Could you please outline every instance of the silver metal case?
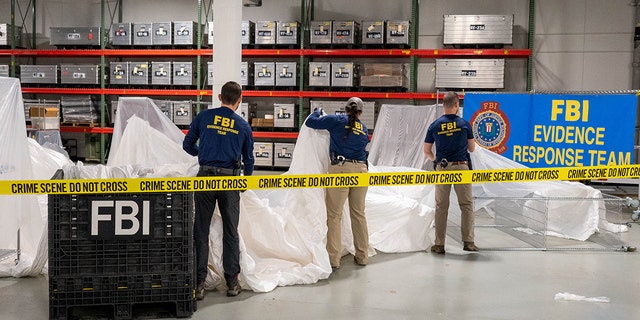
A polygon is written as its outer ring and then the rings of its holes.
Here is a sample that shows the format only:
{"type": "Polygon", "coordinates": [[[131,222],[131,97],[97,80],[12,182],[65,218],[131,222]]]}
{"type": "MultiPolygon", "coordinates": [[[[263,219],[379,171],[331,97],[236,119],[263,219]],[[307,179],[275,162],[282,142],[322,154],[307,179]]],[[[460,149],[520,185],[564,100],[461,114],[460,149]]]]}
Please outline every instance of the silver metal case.
{"type": "Polygon", "coordinates": [[[134,30],[133,35],[133,40],[134,46],[149,46],[153,45],[152,27],[152,23],[134,23],[133,26],[134,30]]]}
{"type": "Polygon", "coordinates": [[[295,143],[285,143],[276,142],[274,145],[274,167],[289,167],[291,164],[293,153],[295,147],[295,143]]]}
{"type": "MultiPolygon", "coordinates": [[[[192,46],[197,46],[197,35],[198,29],[196,21],[174,21],[173,24],[174,31],[173,38],[173,45],[192,46]]],[[[200,29],[203,29],[202,25],[200,29]]]]}
{"type": "Polygon", "coordinates": [[[443,41],[445,45],[479,45],[512,44],[513,34],[513,25],[514,15],[444,15],[444,34],[443,41]]]}
{"type": "Polygon", "coordinates": [[[241,64],[241,71],[240,82],[241,86],[250,86],[252,85],[253,75],[253,65],[246,61],[242,61],[241,64]]]}
{"type": "MultiPolygon", "coordinates": [[[[207,84],[208,86],[212,86],[213,84],[214,73],[213,62],[209,61],[208,63],[207,61],[207,84]]],[[[241,79],[242,81],[242,78],[241,79]]]]}
{"type": "Polygon", "coordinates": [[[16,26],[9,24],[0,24],[0,46],[6,46],[8,47],[13,45],[16,47],[22,46],[22,27],[16,26]],[[13,40],[11,37],[12,28],[14,31],[14,35],[13,40]]]}
{"type": "Polygon", "coordinates": [[[93,84],[95,85],[100,84],[100,65],[61,64],[60,67],[60,83],[65,84],[93,84]]]}
{"type": "Polygon", "coordinates": [[[358,65],[352,62],[331,62],[331,87],[353,87],[358,86],[359,72],[358,65]]]}
{"type": "Polygon", "coordinates": [[[130,76],[129,79],[129,84],[145,85],[149,84],[150,67],[148,62],[129,62],[129,72],[130,76]]]}
{"type": "Polygon", "coordinates": [[[190,125],[192,120],[194,116],[193,107],[191,101],[174,101],[172,108],[172,119],[175,125],[190,125]]]}
{"type": "Polygon", "coordinates": [[[297,62],[275,62],[275,73],[276,71],[275,80],[275,86],[282,86],[291,87],[296,86],[297,78],[297,62]]]}
{"type": "Polygon", "coordinates": [[[275,62],[254,62],[254,86],[275,86],[275,62]]]}
{"type": "Polygon", "coordinates": [[[332,42],[332,34],[333,36],[332,27],[332,21],[310,21],[310,44],[330,45],[332,42]]]}
{"type": "Polygon", "coordinates": [[[299,35],[300,25],[298,21],[277,21],[277,36],[276,43],[279,45],[299,45],[299,35]]]}
{"type": "Polygon", "coordinates": [[[151,62],[151,84],[156,85],[170,85],[172,82],[172,62],[168,61],[159,61],[155,62],[151,62]]]}
{"type": "Polygon", "coordinates": [[[361,28],[361,44],[366,45],[384,45],[385,41],[385,22],[381,20],[375,21],[362,21],[361,28]]]}
{"type": "Polygon", "coordinates": [[[179,62],[173,61],[173,85],[182,85],[191,86],[195,84],[195,74],[193,71],[193,62],[179,62]]]}
{"type": "Polygon", "coordinates": [[[255,38],[254,43],[256,45],[276,45],[276,21],[256,21],[254,26],[255,30],[254,35],[255,38]]]}
{"type": "MultiPolygon", "coordinates": [[[[332,101],[310,100],[310,113],[316,108],[322,108],[326,114],[345,114],[346,99],[342,101],[332,101]]],[[[369,130],[374,129],[375,118],[375,102],[371,101],[363,101],[364,103],[363,112],[359,118],[365,125],[369,130]]]]}
{"type": "Polygon", "coordinates": [[[165,116],[172,121],[173,121],[173,106],[174,102],[170,100],[153,99],[154,104],[156,105],[165,116]]]}
{"type": "Polygon", "coordinates": [[[168,46],[172,45],[173,29],[173,22],[152,22],[152,41],[154,46],[168,46]]]}
{"type": "Polygon", "coordinates": [[[273,142],[254,142],[254,161],[255,159],[254,165],[259,166],[273,166],[273,142]]]}
{"type": "Polygon", "coordinates": [[[22,65],[20,71],[20,79],[21,83],[31,83],[54,84],[58,83],[58,65],[22,65]]]}
{"type": "Polygon", "coordinates": [[[9,77],[9,65],[0,65],[0,76],[7,77],[9,77]]]}
{"type": "Polygon", "coordinates": [[[254,28],[255,23],[254,22],[245,20],[246,21],[242,21],[241,28],[241,44],[244,45],[249,45],[253,44],[254,38],[254,28]]]}
{"type": "Polygon", "coordinates": [[[410,21],[406,20],[390,20],[386,22],[386,44],[393,45],[410,46],[410,21]]]}
{"type": "Polygon", "coordinates": [[[290,104],[274,103],[274,127],[295,128],[296,126],[296,108],[295,104],[290,104]]]}
{"type": "Polygon", "coordinates": [[[354,45],[360,43],[360,23],[353,21],[333,21],[332,28],[332,44],[337,45],[354,45]]]}
{"type": "Polygon", "coordinates": [[[50,27],[50,45],[59,46],[63,47],[68,46],[100,46],[100,27],[50,27]]]}
{"type": "Polygon", "coordinates": [[[110,72],[109,80],[110,84],[125,85],[129,85],[129,79],[130,75],[129,70],[129,62],[110,62],[110,68],[109,72],[110,72]]]}
{"type": "Polygon", "coordinates": [[[133,23],[128,23],[116,23],[112,24],[111,29],[111,44],[114,46],[133,46],[133,23]]]}
{"type": "Polygon", "coordinates": [[[212,45],[214,40],[214,32],[213,25],[214,27],[214,22],[210,21],[211,22],[207,22],[207,27],[206,31],[207,35],[207,43],[208,45],[212,45]]]}
{"type": "Polygon", "coordinates": [[[487,89],[497,89],[504,88],[504,81],[505,59],[436,59],[436,65],[435,88],[487,89]]]}
{"type": "Polygon", "coordinates": [[[331,84],[331,62],[309,62],[309,86],[316,87],[329,87],[331,84]]]}
{"type": "Polygon", "coordinates": [[[245,121],[249,122],[250,118],[249,115],[249,103],[245,102],[242,102],[239,107],[241,116],[245,121]]]}

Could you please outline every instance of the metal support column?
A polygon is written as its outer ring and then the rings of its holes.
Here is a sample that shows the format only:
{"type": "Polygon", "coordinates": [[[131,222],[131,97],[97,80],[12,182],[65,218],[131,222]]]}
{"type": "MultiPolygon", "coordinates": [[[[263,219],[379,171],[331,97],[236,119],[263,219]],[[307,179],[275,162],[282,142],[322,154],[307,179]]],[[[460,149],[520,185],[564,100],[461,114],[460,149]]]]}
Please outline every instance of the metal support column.
{"type": "MultiPolygon", "coordinates": [[[[200,52],[203,36],[203,28],[201,27],[202,23],[202,0],[198,0],[197,13],[197,27],[198,27],[196,40],[198,45],[196,47],[199,53],[200,52]]],[[[202,76],[201,72],[202,66],[202,62],[201,55],[198,53],[196,57],[196,84],[197,92],[200,93],[202,89],[202,76]]],[[[196,98],[196,113],[200,113],[200,108],[201,96],[199,93],[196,98]]]]}
{"type": "MultiPolygon", "coordinates": [[[[105,67],[106,61],[104,53],[104,48],[105,50],[107,40],[105,36],[105,0],[101,0],[101,18],[100,41],[100,46],[102,50],[100,57],[100,89],[104,92],[105,86],[105,67]]],[[[101,92],[100,97],[100,127],[105,127],[106,125],[105,119],[106,115],[106,101],[104,93],[101,92]]],[[[105,164],[106,162],[106,134],[100,134],[100,163],[105,164]]]]}
{"type": "Polygon", "coordinates": [[[527,61],[527,80],[526,91],[532,91],[532,82],[533,54],[533,50],[535,34],[535,0],[529,0],[529,20],[528,43],[528,47],[531,53],[530,54],[527,61]]]}
{"type": "MultiPolygon", "coordinates": [[[[418,42],[419,37],[418,33],[419,27],[419,0],[412,0],[412,11],[411,15],[410,36],[410,45],[412,49],[418,49],[418,42]]],[[[418,57],[413,54],[410,58],[410,86],[409,91],[414,93],[417,92],[418,64],[418,57]]],[[[412,100],[412,103],[415,104],[415,100],[412,100]]]]}

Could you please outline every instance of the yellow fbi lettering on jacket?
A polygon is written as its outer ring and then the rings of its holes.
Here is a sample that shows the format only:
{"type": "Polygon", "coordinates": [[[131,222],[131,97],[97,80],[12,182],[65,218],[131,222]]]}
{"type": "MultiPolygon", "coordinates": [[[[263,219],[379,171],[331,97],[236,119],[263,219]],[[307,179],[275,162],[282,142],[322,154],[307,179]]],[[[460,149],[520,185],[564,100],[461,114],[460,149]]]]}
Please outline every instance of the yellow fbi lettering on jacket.
{"type": "MultiPolygon", "coordinates": [[[[355,122],[353,127],[351,129],[354,134],[359,135],[363,135],[365,134],[363,126],[360,122],[355,122]]],[[[350,128],[349,126],[345,126],[345,128],[349,129],[350,128]]]]}
{"type": "Polygon", "coordinates": [[[213,124],[208,124],[206,128],[216,130],[219,135],[226,135],[227,133],[238,134],[238,130],[234,129],[235,124],[235,120],[217,115],[215,115],[213,120],[213,124]]]}
{"type": "Polygon", "coordinates": [[[438,131],[438,135],[443,135],[449,136],[453,135],[454,132],[461,131],[461,129],[457,127],[457,123],[455,122],[446,122],[441,124],[441,127],[439,133],[438,131]]]}

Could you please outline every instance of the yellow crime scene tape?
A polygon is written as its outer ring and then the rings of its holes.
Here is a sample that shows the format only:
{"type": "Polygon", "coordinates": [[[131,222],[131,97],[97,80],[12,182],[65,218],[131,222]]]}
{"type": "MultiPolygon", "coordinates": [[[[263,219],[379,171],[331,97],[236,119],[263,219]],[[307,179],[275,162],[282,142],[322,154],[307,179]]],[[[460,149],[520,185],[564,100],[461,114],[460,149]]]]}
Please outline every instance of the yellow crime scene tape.
{"type": "Polygon", "coordinates": [[[539,168],[526,168],[485,170],[397,172],[343,174],[266,175],[258,176],[220,176],[198,177],[102,179],[36,180],[0,180],[0,195],[50,194],[136,193],[196,192],[203,191],[244,190],[250,189],[309,188],[360,187],[417,185],[522,182],[564,180],[580,180],[622,178],[640,178],[640,165],[634,165],[587,167],[539,168]]]}

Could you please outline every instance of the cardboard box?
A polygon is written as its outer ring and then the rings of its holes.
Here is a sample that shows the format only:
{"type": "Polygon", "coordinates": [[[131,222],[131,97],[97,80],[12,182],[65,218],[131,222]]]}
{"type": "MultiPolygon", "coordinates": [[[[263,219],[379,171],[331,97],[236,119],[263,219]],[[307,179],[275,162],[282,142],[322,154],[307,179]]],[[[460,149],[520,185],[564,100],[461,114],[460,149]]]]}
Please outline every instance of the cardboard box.
{"type": "Polygon", "coordinates": [[[29,112],[29,116],[33,118],[34,117],[59,117],[59,108],[51,107],[34,106],[30,108],[29,112]]]}

